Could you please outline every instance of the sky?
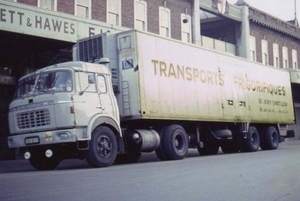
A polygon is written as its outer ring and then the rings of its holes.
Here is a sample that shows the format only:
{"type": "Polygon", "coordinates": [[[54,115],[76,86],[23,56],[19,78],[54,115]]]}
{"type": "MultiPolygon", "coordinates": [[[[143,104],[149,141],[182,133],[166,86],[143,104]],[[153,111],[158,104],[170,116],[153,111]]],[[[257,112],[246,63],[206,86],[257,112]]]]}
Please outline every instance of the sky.
{"type": "MultiPolygon", "coordinates": [[[[265,12],[285,21],[289,21],[294,19],[295,15],[295,0],[245,0],[249,5],[265,12]]],[[[297,18],[299,23],[300,17],[300,0],[296,0],[297,14],[297,18]]],[[[238,0],[226,0],[231,4],[235,4],[238,0]]]]}

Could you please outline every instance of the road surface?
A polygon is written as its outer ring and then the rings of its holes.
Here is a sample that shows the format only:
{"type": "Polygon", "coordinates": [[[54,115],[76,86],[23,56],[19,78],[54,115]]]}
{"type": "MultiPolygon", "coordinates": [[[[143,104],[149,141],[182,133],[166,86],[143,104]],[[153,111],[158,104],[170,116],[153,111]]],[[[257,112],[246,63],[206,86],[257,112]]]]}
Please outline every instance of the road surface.
{"type": "Polygon", "coordinates": [[[224,154],[220,153],[213,156],[199,156],[196,151],[191,151],[186,159],[178,161],[159,161],[154,154],[145,154],[137,164],[116,165],[106,168],[95,169],[88,166],[85,161],[75,160],[69,160],[63,161],[56,171],[35,171],[26,160],[0,161],[0,200],[11,201],[78,201],[86,200],[91,201],[168,201],[179,201],[183,200],[196,201],[300,201],[300,142],[286,143],[280,145],[279,149],[271,151],[260,151],[252,153],[224,154]]]}

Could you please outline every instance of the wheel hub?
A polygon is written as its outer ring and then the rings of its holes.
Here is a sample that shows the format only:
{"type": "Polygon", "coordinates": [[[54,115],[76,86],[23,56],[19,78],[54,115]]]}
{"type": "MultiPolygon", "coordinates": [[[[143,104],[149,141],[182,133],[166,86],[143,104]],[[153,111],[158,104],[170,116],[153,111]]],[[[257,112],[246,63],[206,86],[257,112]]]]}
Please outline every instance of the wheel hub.
{"type": "Polygon", "coordinates": [[[98,143],[97,149],[100,156],[105,157],[107,157],[111,152],[111,142],[109,138],[105,136],[103,136],[99,138],[98,143]]]}

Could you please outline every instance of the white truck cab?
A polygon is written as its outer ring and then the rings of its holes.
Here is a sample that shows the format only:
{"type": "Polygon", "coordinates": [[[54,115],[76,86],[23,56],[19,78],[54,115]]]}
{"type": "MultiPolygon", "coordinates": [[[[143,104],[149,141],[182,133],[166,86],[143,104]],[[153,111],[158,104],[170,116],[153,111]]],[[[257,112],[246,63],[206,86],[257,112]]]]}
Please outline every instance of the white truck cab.
{"type": "MultiPolygon", "coordinates": [[[[86,150],[91,146],[87,143],[91,140],[91,134],[94,129],[100,125],[107,125],[114,135],[114,141],[121,137],[118,108],[111,84],[111,75],[109,70],[105,65],[80,62],[68,62],[47,67],[39,70],[20,79],[15,94],[14,99],[10,105],[9,120],[9,124],[11,136],[8,139],[9,148],[21,148],[25,154],[25,158],[29,159],[32,165],[38,169],[46,169],[56,167],[61,160],[69,153],[68,149],[63,149],[64,146],[73,146],[79,150],[86,150]]],[[[99,140],[98,153],[107,158],[111,151],[117,152],[117,150],[110,150],[112,139],[106,136],[99,138],[99,140]]],[[[111,164],[116,156],[113,153],[113,158],[107,164],[111,164]]]]}

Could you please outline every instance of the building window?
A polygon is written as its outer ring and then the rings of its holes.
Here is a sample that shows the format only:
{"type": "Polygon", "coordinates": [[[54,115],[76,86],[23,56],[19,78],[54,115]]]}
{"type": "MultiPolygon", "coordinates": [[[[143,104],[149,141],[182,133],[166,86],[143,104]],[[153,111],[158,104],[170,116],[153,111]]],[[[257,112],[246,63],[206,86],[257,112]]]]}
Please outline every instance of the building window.
{"type": "Polygon", "coordinates": [[[166,37],[171,37],[171,31],[170,14],[170,9],[163,7],[159,7],[159,28],[160,26],[159,33],[160,35],[166,37]]]}
{"type": "Polygon", "coordinates": [[[293,49],[292,52],[292,57],[293,67],[294,69],[298,69],[298,61],[297,54],[297,50],[293,49]]]}
{"type": "Polygon", "coordinates": [[[289,68],[288,63],[288,48],[285,46],[283,46],[282,49],[283,63],[283,68],[289,68]]]}
{"type": "Polygon", "coordinates": [[[256,40],[254,36],[250,36],[250,60],[252,61],[256,61],[256,40]]]}
{"type": "Polygon", "coordinates": [[[121,0],[111,0],[107,1],[107,23],[115,25],[121,26],[121,0]]]}
{"type": "Polygon", "coordinates": [[[90,19],[91,17],[91,0],[75,0],[75,15],[81,17],[90,19]]]}
{"type": "Polygon", "coordinates": [[[135,0],[135,5],[134,3],[135,9],[135,13],[134,11],[135,19],[135,23],[134,27],[139,30],[147,31],[147,2],[139,0],[135,0]]]}
{"type": "Polygon", "coordinates": [[[277,68],[279,68],[279,48],[278,44],[274,43],[273,46],[273,66],[277,68]]]}
{"type": "Polygon", "coordinates": [[[268,55],[268,42],[266,40],[262,40],[262,62],[264,65],[268,65],[269,64],[268,59],[269,58],[268,55]]]}
{"type": "Polygon", "coordinates": [[[191,43],[191,16],[185,14],[181,14],[181,39],[182,41],[187,43],[191,43]]]}
{"type": "Polygon", "coordinates": [[[57,9],[57,0],[38,0],[38,7],[45,9],[50,10],[56,11],[57,9]]]}

